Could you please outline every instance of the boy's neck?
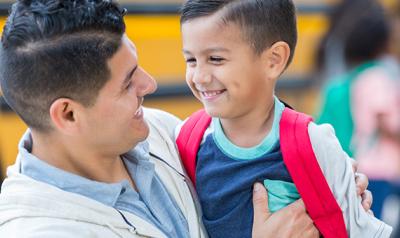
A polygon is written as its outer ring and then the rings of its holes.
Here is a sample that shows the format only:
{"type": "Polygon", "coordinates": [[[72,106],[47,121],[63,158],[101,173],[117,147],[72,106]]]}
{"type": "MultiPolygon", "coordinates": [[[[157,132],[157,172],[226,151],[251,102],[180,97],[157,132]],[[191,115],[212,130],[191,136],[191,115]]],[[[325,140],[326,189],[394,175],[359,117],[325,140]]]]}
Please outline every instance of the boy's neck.
{"type": "Polygon", "coordinates": [[[253,147],[261,143],[263,140],[271,131],[274,119],[274,115],[275,101],[271,100],[269,105],[268,105],[261,110],[255,111],[238,118],[230,119],[226,119],[220,118],[222,128],[226,137],[234,144],[240,147],[244,147],[246,148],[253,147]]]}

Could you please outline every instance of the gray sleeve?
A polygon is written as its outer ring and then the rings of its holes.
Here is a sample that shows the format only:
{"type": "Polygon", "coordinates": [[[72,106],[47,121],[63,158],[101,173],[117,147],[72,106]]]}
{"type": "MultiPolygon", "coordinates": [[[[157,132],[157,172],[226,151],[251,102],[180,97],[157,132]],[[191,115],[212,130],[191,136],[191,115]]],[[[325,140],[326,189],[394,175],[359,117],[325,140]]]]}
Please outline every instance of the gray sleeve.
{"type": "Polygon", "coordinates": [[[162,130],[166,132],[168,136],[171,140],[175,140],[176,127],[183,122],[180,119],[173,115],[167,112],[161,110],[149,108],[144,108],[144,116],[147,122],[151,124],[150,126],[156,127],[158,130],[162,130]]]}
{"type": "Polygon", "coordinates": [[[334,130],[329,124],[317,125],[311,122],[308,129],[311,142],[315,155],[327,181],[330,188],[334,195],[337,202],[341,208],[343,213],[347,231],[349,237],[390,237],[392,229],[391,227],[366,212],[361,205],[361,197],[356,195],[356,191],[355,178],[350,160],[348,156],[342,149],[335,135],[334,130]]]}

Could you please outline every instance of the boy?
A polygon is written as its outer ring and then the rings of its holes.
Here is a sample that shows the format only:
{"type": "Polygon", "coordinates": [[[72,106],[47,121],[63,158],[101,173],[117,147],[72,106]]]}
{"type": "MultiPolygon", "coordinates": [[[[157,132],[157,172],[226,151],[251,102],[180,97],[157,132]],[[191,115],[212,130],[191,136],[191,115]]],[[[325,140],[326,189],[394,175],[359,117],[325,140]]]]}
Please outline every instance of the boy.
{"type": "MultiPolygon", "coordinates": [[[[183,52],[187,63],[186,80],[193,93],[203,104],[207,112],[213,119],[205,132],[197,156],[195,186],[203,209],[203,220],[210,237],[251,237],[252,208],[251,201],[251,186],[256,181],[262,181],[269,190],[269,209],[274,212],[291,203],[300,197],[283,161],[279,141],[279,122],[285,106],[274,95],[275,82],[292,60],[297,38],[294,4],[289,0],[239,0],[235,1],[223,0],[189,0],[183,5],[181,20],[183,43],[183,52]]],[[[332,192],[344,215],[347,233],[351,237],[389,237],[392,229],[363,210],[356,195],[356,189],[349,159],[339,145],[332,129],[329,125],[318,126],[310,122],[308,130],[315,155],[332,192]]]]}

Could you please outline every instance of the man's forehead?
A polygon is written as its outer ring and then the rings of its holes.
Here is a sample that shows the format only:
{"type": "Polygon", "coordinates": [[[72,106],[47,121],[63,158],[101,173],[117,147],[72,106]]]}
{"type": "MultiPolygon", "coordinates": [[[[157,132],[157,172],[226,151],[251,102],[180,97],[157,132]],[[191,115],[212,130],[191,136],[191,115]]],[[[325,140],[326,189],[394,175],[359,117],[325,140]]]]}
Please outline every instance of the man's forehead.
{"type": "Polygon", "coordinates": [[[127,46],[135,51],[137,51],[136,45],[134,43],[125,33],[122,38],[122,42],[125,43],[126,43],[127,46]]]}

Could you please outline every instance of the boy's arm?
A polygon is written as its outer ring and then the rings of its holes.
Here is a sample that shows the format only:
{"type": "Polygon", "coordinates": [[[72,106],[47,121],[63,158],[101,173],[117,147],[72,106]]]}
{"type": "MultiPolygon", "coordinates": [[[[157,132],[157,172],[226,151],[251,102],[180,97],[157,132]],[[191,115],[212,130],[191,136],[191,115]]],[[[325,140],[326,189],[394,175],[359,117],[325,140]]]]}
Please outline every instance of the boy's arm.
{"type": "Polygon", "coordinates": [[[311,122],[308,129],[312,146],[316,157],[331,190],[337,202],[342,209],[349,237],[390,237],[392,228],[368,213],[363,208],[361,204],[361,197],[357,195],[354,177],[355,177],[349,157],[342,149],[335,135],[332,127],[329,124],[317,125],[311,122]]]}

